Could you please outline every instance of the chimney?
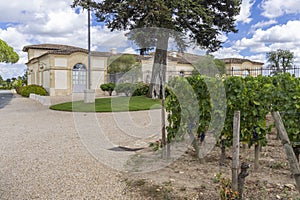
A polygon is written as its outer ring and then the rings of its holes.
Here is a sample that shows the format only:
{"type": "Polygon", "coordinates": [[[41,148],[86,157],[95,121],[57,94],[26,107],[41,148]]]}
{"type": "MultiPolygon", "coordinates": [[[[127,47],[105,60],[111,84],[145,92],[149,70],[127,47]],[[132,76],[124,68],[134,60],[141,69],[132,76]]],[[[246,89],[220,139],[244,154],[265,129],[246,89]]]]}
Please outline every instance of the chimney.
{"type": "Polygon", "coordinates": [[[177,57],[177,52],[173,51],[173,53],[172,51],[170,55],[175,58],[177,57]]]}
{"type": "Polygon", "coordinates": [[[111,48],[110,51],[111,54],[113,55],[117,54],[117,49],[115,48],[111,48]]]}

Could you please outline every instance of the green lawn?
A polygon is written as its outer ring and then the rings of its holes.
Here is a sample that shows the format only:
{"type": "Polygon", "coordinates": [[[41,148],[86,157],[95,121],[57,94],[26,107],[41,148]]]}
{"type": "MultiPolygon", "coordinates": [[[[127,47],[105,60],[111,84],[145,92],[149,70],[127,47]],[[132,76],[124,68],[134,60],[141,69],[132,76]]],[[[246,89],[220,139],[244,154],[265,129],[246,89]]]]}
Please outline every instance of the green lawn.
{"type": "Polygon", "coordinates": [[[148,98],[143,96],[134,96],[132,97],[124,97],[104,98],[100,98],[95,100],[95,104],[86,104],[82,101],[68,102],[51,106],[50,109],[63,111],[84,112],[109,112],[132,111],[136,111],[143,110],[156,109],[161,108],[161,104],[160,100],[148,98]]]}

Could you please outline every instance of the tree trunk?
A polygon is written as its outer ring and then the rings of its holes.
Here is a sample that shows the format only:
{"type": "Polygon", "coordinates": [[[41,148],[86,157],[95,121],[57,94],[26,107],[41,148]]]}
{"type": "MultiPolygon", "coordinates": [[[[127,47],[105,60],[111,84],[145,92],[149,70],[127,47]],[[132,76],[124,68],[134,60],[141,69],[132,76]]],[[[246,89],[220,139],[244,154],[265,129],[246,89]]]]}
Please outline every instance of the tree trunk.
{"type": "Polygon", "coordinates": [[[220,163],[219,162],[220,166],[224,166],[225,164],[226,156],[226,152],[225,141],[223,140],[221,140],[221,148],[220,163]]]}
{"type": "Polygon", "coordinates": [[[250,168],[249,164],[245,163],[242,163],[241,167],[241,171],[239,175],[238,176],[238,200],[242,200],[243,198],[243,191],[245,180],[245,178],[249,175],[248,170],[249,166],[250,168]]]}
{"type": "Polygon", "coordinates": [[[297,159],[298,163],[299,163],[300,147],[298,145],[297,147],[293,147],[293,150],[297,159]]]}
{"type": "MultiPolygon", "coordinates": [[[[153,94],[158,94],[158,97],[163,100],[162,101],[161,115],[162,125],[162,142],[163,148],[166,144],[166,140],[165,121],[165,108],[164,103],[165,97],[164,84],[166,80],[166,74],[167,58],[167,54],[169,35],[168,33],[158,33],[157,38],[156,50],[155,53],[151,79],[149,91],[149,96],[153,97],[153,94]]],[[[163,152],[163,158],[167,157],[166,156],[166,152],[164,150],[163,152]]]]}
{"type": "Polygon", "coordinates": [[[149,96],[154,98],[153,94],[157,94],[160,99],[164,98],[163,97],[163,93],[161,85],[161,83],[165,83],[166,77],[167,56],[168,42],[169,38],[169,34],[167,33],[159,33],[158,37],[157,35],[157,40],[156,49],[154,57],[154,61],[152,69],[151,82],[150,80],[149,96]]]}

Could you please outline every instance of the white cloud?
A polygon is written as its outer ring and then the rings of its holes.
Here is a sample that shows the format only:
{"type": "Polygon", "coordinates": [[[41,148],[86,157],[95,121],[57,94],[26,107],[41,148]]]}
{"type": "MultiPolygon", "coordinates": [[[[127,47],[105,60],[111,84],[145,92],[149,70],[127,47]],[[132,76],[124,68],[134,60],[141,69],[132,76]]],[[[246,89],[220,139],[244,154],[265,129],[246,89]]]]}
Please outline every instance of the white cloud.
{"type": "Polygon", "coordinates": [[[136,51],[131,47],[127,48],[121,53],[132,54],[136,54],[136,51]]]}
{"type": "Polygon", "coordinates": [[[268,18],[275,18],[281,16],[285,14],[299,14],[300,12],[300,4],[299,0],[284,0],[286,1],[278,0],[264,0],[261,5],[261,7],[263,10],[263,11],[262,15],[268,18]]]}
{"type": "MultiPolygon", "coordinates": [[[[23,46],[32,44],[47,43],[63,44],[87,48],[87,28],[88,24],[87,19],[87,12],[81,10],[80,13],[76,13],[70,6],[74,0],[25,0],[21,1],[17,0],[10,0],[9,4],[7,0],[0,0],[0,5],[6,5],[0,7],[0,22],[3,24],[7,24],[6,27],[0,27],[0,38],[7,42],[11,46],[13,47],[20,57],[19,63],[13,66],[11,65],[0,64],[0,73],[3,77],[3,73],[11,75],[16,75],[7,69],[23,73],[24,65],[27,61],[27,54],[22,51],[23,46]]],[[[113,47],[125,47],[127,39],[124,35],[124,32],[118,31],[112,32],[105,27],[93,26],[91,28],[92,50],[106,51],[113,47]]]]}
{"type": "Polygon", "coordinates": [[[26,68],[24,64],[0,64],[0,74],[4,80],[15,77],[16,79],[19,75],[20,76],[24,75],[26,68]]]}
{"type": "Polygon", "coordinates": [[[256,54],[249,56],[245,56],[245,58],[253,61],[261,62],[266,63],[266,54],[262,53],[258,54],[256,54]]]}
{"type": "Polygon", "coordinates": [[[214,57],[217,58],[221,59],[224,58],[244,58],[242,57],[244,56],[240,55],[239,50],[232,48],[222,48],[216,52],[213,53],[214,57]]]}
{"type": "Polygon", "coordinates": [[[251,9],[253,5],[255,2],[255,0],[243,0],[241,6],[240,14],[237,16],[236,17],[237,22],[248,23],[250,23],[252,20],[252,18],[250,18],[251,14],[251,9]]]}
{"type": "Polygon", "coordinates": [[[299,30],[300,22],[300,21],[296,20],[294,21],[288,21],[287,24],[279,25],[274,26],[264,31],[264,30],[259,29],[254,36],[258,41],[268,43],[283,43],[294,42],[299,44],[300,40],[299,30]]]}
{"type": "Polygon", "coordinates": [[[235,47],[244,48],[244,49],[249,47],[252,52],[267,52],[273,49],[272,47],[277,46],[275,47],[286,49],[290,49],[297,48],[300,44],[300,35],[298,34],[299,30],[298,28],[300,25],[300,21],[290,21],[286,23],[288,24],[278,25],[277,25],[265,30],[260,29],[256,30],[251,38],[243,38],[240,40],[236,41],[235,46],[235,47]]]}
{"type": "Polygon", "coordinates": [[[262,21],[255,24],[250,27],[253,29],[262,28],[267,27],[271,25],[277,24],[278,22],[277,21],[272,19],[273,20],[266,21],[262,21]]]}

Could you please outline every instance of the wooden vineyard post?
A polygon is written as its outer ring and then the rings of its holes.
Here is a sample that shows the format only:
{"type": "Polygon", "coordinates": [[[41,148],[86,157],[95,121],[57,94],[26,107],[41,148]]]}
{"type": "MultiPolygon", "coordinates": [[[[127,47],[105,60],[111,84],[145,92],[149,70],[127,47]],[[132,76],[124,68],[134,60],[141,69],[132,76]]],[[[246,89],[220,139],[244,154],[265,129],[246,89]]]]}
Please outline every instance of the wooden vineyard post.
{"type": "Polygon", "coordinates": [[[259,164],[260,152],[261,144],[260,146],[260,141],[258,141],[258,144],[255,144],[255,154],[254,158],[255,156],[254,163],[254,169],[256,172],[259,168],[259,164]]]}
{"type": "Polygon", "coordinates": [[[290,167],[295,179],[297,187],[298,192],[300,193],[300,171],[299,164],[295,155],[286,131],[280,115],[278,111],[274,112],[272,112],[272,115],[274,119],[276,127],[278,131],[282,144],[285,149],[286,153],[289,163],[290,167]]]}
{"type": "Polygon", "coordinates": [[[238,177],[239,159],[239,146],[240,128],[240,111],[236,111],[234,112],[233,131],[233,147],[232,172],[232,190],[235,192],[239,191],[238,190],[238,177]]]}

